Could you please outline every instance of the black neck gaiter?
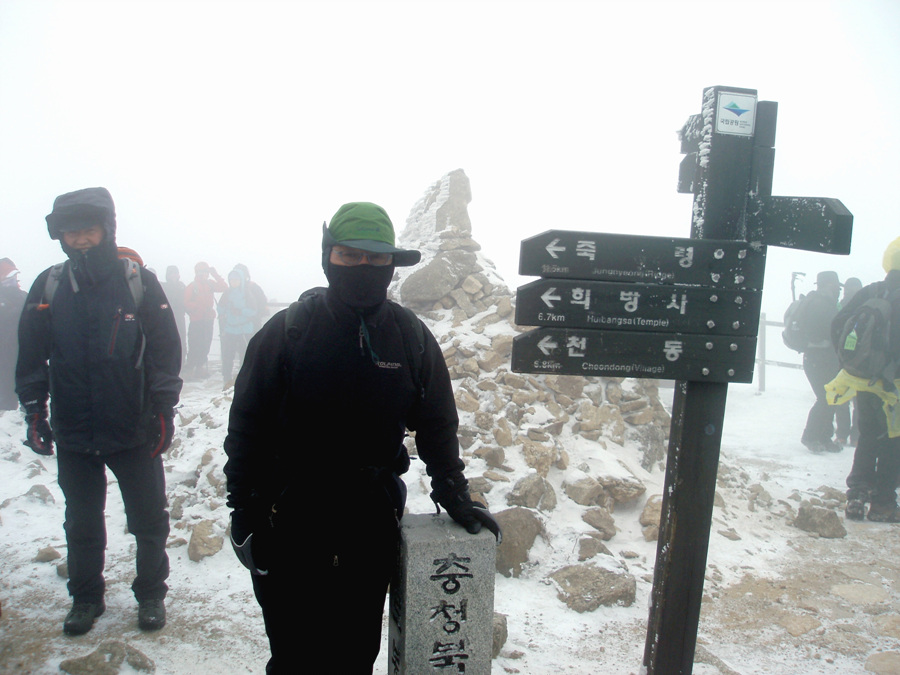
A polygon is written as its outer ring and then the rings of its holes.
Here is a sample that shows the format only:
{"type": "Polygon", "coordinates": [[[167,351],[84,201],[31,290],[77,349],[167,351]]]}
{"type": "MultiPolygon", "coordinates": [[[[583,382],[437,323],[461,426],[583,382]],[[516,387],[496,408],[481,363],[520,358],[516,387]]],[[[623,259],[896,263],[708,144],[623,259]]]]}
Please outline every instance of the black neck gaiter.
{"type": "Polygon", "coordinates": [[[326,276],[329,282],[329,287],[336,295],[340,301],[358,312],[365,314],[375,310],[386,300],[388,287],[393,276],[394,269],[393,265],[379,267],[366,264],[354,266],[335,265],[329,262],[326,269],[326,276]]]}
{"type": "Polygon", "coordinates": [[[114,239],[105,239],[97,246],[82,252],[69,248],[63,242],[62,247],[68,256],[73,266],[73,273],[80,284],[90,286],[94,285],[116,271],[123,268],[119,261],[117,247],[114,239]]]}

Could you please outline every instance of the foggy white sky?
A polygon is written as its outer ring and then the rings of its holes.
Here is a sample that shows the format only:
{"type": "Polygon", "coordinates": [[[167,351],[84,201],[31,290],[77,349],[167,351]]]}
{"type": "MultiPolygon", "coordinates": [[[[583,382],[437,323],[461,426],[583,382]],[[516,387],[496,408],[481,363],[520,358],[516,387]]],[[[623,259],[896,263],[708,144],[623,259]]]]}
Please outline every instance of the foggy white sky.
{"type": "Polygon", "coordinates": [[[189,282],[195,260],[206,259],[223,273],[243,261],[269,295],[285,301],[323,280],[319,264],[320,225],[345,201],[372,200],[385,206],[400,232],[410,209],[429,185],[454,168],[464,168],[471,181],[473,234],[514,288],[520,239],[553,228],[689,236],[691,197],[674,192],[680,155],[676,133],[688,116],[699,111],[703,87],[720,84],[758,89],[760,99],[779,101],[774,194],[839,198],[855,215],[853,255],[849,259],[770,249],[764,310],[782,313],[791,271],[829,269],[875,281],[883,247],[900,232],[895,194],[900,184],[900,2],[886,1],[749,3],[516,1],[304,2],[0,0],[0,254],[18,262],[26,289],[40,270],[64,257],[47,235],[44,218],[61,192],[96,185],[109,187],[117,204],[120,243],[136,248],[159,274],[175,263],[189,282]]]}

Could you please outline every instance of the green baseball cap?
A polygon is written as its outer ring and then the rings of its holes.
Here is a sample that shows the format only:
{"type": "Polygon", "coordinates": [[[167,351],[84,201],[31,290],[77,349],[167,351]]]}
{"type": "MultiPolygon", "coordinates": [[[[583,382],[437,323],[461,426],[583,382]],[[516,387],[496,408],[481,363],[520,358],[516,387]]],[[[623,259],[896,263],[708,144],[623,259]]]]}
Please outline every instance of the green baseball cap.
{"type": "Polygon", "coordinates": [[[342,205],[332,218],[327,228],[323,227],[323,253],[336,244],[378,253],[393,253],[395,266],[409,266],[417,264],[421,258],[421,253],[417,250],[405,250],[396,247],[394,228],[389,216],[383,208],[375,204],[367,202],[353,202],[342,205]]]}

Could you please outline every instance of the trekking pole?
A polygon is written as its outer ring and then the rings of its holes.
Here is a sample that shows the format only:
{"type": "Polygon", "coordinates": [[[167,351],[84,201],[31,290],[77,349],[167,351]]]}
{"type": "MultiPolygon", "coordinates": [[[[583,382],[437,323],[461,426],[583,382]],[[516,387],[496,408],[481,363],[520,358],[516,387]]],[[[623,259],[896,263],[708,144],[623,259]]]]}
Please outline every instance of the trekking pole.
{"type": "Polygon", "coordinates": [[[791,280],[792,302],[797,300],[795,285],[797,278],[807,276],[802,272],[792,272],[791,280]]]}

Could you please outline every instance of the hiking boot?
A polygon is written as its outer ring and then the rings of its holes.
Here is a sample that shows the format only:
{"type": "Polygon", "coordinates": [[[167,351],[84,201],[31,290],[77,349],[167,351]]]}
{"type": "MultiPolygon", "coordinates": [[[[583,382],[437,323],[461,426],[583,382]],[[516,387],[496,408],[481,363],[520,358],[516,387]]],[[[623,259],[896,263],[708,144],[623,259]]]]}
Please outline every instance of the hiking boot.
{"type": "Polygon", "coordinates": [[[849,499],[845,508],[845,519],[860,521],[866,517],[867,509],[865,501],[858,499],[849,499]]]}
{"type": "Polygon", "coordinates": [[[814,454],[821,454],[825,452],[825,445],[820,441],[815,441],[804,438],[802,438],[801,443],[814,454]]]}
{"type": "Polygon", "coordinates": [[[72,607],[64,621],[63,629],[65,634],[74,636],[86,633],[93,627],[94,620],[103,614],[106,608],[102,599],[98,603],[88,602],[74,602],[72,607]]]}
{"type": "Polygon", "coordinates": [[[138,624],[140,629],[145,630],[158,630],[165,626],[166,622],[166,611],[163,598],[157,599],[147,599],[139,602],[138,615],[138,624]]]}
{"type": "Polygon", "coordinates": [[[900,508],[896,503],[878,504],[873,503],[870,507],[867,516],[868,520],[875,522],[900,523],[900,508]]]}
{"type": "Polygon", "coordinates": [[[829,439],[821,444],[826,452],[831,452],[836,453],[842,451],[844,446],[838,439],[838,441],[829,439]]]}

